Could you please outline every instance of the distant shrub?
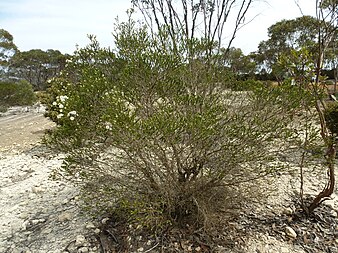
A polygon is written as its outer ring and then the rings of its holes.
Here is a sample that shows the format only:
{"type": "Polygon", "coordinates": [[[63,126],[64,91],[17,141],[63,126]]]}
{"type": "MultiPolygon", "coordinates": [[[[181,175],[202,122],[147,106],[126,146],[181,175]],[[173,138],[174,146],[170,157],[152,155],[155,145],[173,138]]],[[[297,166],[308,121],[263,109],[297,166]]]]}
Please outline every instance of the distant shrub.
{"type": "Polygon", "coordinates": [[[36,91],[35,93],[36,99],[40,102],[44,104],[48,101],[48,95],[46,91],[36,91]]]}
{"type": "Polygon", "coordinates": [[[27,82],[28,81],[21,80],[16,82],[12,81],[1,81],[0,84],[0,105],[4,107],[15,106],[27,105],[31,105],[36,101],[36,97],[33,90],[32,85],[27,82]]]}
{"type": "Polygon", "coordinates": [[[3,113],[7,111],[8,107],[3,105],[0,105],[0,113],[3,113]]]}
{"type": "Polygon", "coordinates": [[[337,136],[338,134],[338,103],[336,102],[332,102],[327,108],[325,111],[325,118],[327,125],[327,126],[332,133],[337,136]]]}
{"type": "Polygon", "coordinates": [[[255,80],[251,79],[247,79],[249,80],[240,80],[234,81],[233,85],[231,85],[231,89],[235,91],[248,91],[256,88],[259,87],[263,86],[263,83],[260,81],[255,80]]]}

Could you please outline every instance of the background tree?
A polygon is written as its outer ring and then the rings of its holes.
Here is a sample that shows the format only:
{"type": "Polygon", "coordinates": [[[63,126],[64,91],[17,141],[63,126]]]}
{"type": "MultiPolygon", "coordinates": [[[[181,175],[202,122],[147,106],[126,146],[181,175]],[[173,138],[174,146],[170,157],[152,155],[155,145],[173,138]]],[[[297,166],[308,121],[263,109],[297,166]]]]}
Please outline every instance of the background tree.
{"type": "Polygon", "coordinates": [[[13,36],[7,31],[3,29],[0,29],[0,77],[1,75],[2,79],[7,71],[9,65],[9,61],[13,55],[17,52],[17,47],[14,43],[13,40],[13,36]]]}
{"type": "Polygon", "coordinates": [[[254,77],[256,69],[256,64],[252,55],[248,55],[248,56],[244,55],[241,49],[232,47],[227,50],[223,48],[221,50],[220,54],[224,53],[224,66],[228,67],[233,73],[239,76],[239,78],[243,78],[254,77]]]}
{"type": "Polygon", "coordinates": [[[63,55],[60,51],[50,49],[45,51],[38,49],[34,49],[28,51],[18,52],[12,57],[11,64],[11,69],[12,75],[26,80],[33,85],[34,90],[45,90],[47,86],[47,80],[48,80],[56,76],[64,67],[66,63],[67,55],[63,55]]]}
{"type": "Polygon", "coordinates": [[[320,32],[322,40],[322,44],[321,47],[324,51],[323,60],[323,67],[332,70],[334,79],[334,92],[335,94],[337,89],[338,69],[338,28],[337,30],[338,24],[338,0],[326,0],[318,3],[319,4],[319,8],[317,12],[317,18],[321,20],[325,24],[324,28],[320,32]],[[327,45],[323,45],[324,41],[326,41],[327,45]],[[326,33],[328,37],[324,38],[326,33]]]}
{"type": "Polygon", "coordinates": [[[280,65],[277,64],[282,55],[290,55],[292,50],[299,50],[302,48],[306,48],[313,56],[313,60],[315,63],[317,52],[318,28],[319,22],[316,18],[309,16],[303,16],[292,20],[284,20],[280,21],[268,28],[268,33],[269,39],[266,41],[262,41],[259,45],[258,55],[257,59],[260,63],[268,72],[272,72],[276,78],[280,83],[285,77],[286,69],[280,69],[280,65]]]}

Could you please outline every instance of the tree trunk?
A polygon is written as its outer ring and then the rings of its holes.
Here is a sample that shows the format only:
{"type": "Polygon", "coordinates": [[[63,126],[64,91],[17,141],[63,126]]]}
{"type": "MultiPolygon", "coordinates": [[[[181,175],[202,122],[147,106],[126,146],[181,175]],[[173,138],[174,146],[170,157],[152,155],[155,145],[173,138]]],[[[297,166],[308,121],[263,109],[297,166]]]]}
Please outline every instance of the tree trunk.
{"type": "Polygon", "coordinates": [[[334,162],[336,154],[336,149],[333,143],[327,153],[328,169],[328,175],[329,177],[328,182],[326,186],[314,199],[308,209],[308,214],[312,213],[315,209],[333,193],[335,184],[335,174],[334,162]]]}

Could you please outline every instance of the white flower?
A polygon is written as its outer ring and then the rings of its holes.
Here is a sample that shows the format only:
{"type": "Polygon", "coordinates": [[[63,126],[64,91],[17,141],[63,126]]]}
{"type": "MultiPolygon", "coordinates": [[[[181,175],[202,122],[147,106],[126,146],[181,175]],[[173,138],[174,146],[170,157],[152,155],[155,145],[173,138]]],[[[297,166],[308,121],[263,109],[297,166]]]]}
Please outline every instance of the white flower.
{"type": "Polygon", "coordinates": [[[57,117],[59,119],[63,117],[65,115],[61,113],[62,114],[58,114],[57,117]]]}
{"type": "Polygon", "coordinates": [[[75,111],[71,111],[67,114],[68,118],[70,116],[77,116],[77,112],[75,111]]]}
{"type": "Polygon", "coordinates": [[[58,103],[54,101],[52,104],[54,106],[58,105],[56,104],[58,103]]]}
{"type": "Polygon", "coordinates": [[[63,96],[62,94],[59,98],[61,102],[65,102],[68,98],[69,97],[65,95],[63,96]]]}
{"type": "Polygon", "coordinates": [[[59,104],[59,108],[61,109],[65,107],[64,106],[63,104],[59,104]]]}
{"type": "Polygon", "coordinates": [[[72,121],[75,119],[72,115],[69,119],[72,121]]]}
{"type": "Polygon", "coordinates": [[[109,122],[105,122],[105,128],[108,130],[112,130],[112,124],[109,122]]]}

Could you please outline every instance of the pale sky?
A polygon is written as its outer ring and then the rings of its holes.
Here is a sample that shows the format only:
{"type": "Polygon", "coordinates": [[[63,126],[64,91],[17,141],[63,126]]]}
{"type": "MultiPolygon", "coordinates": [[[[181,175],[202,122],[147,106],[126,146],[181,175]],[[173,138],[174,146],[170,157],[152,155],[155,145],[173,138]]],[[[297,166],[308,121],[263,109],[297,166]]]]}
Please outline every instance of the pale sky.
{"type": "MultiPolygon", "coordinates": [[[[13,35],[15,43],[21,51],[27,51],[31,49],[40,49],[45,50],[50,49],[59,50],[63,53],[73,53],[77,45],[82,47],[88,44],[87,34],[95,34],[102,46],[113,46],[113,33],[115,19],[118,15],[120,20],[125,20],[127,16],[125,11],[131,6],[129,0],[0,0],[0,28],[4,29],[13,35]]],[[[267,39],[267,28],[278,21],[285,19],[291,19],[301,16],[301,12],[295,3],[297,1],[302,9],[304,15],[314,15],[315,11],[315,0],[257,0],[245,20],[249,20],[254,16],[258,15],[254,20],[240,30],[232,46],[241,48],[245,54],[256,50],[260,41],[267,39]]]]}

